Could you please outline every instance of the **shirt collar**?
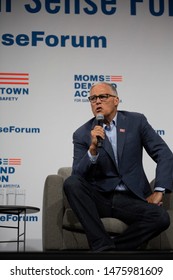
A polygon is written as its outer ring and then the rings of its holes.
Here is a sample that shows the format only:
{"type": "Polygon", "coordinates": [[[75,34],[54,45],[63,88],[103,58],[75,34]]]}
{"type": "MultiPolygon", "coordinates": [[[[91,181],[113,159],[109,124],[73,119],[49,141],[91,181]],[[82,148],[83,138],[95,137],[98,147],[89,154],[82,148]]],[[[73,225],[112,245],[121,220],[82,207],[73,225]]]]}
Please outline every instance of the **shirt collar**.
{"type": "MultiPolygon", "coordinates": [[[[109,128],[111,128],[114,124],[116,128],[117,124],[117,119],[118,111],[115,116],[111,122],[110,122],[109,126],[111,127],[109,128]]],[[[108,125],[104,124],[103,124],[104,129],[106,127],[108,127],[108,125]]],[[[110,130],[111,130],[112,129],[110,129],[110,130]]]]}
{"type": "Polygon", "coordinates": [[[118,111],[112,121],[113,122],[116,127],[117,125],[117,119],[118,111]]]}

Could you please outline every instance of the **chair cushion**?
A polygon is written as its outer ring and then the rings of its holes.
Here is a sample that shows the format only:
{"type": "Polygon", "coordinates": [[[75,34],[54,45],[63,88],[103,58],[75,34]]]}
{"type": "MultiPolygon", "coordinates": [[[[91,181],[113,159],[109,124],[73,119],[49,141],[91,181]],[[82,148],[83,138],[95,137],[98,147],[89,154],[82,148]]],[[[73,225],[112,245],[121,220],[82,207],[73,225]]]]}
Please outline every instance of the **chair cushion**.
{"type": "MultiPolygon", "coordinates": [[[[70,231],[81,232],[85,233],[81,224],[78,220],[71,208],[67,208],[65,211],[63,219],[63,228],[68,230],[70,231]]],[[[118,219],[112,218],[103,218],[101,219],[106,230],[108,232],[112,235],[120,234],[126,230],[128,226],[123,222],[118,219]]]]}

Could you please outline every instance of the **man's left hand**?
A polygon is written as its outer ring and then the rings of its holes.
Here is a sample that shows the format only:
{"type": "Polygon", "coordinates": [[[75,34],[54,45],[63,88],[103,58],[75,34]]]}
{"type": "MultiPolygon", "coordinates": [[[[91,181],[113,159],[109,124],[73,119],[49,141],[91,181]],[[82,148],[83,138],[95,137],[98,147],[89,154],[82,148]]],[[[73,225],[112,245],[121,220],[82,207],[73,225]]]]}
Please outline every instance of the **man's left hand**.
{"type": "Polygon", "coordinates": [[[155,192],[152,194],[148,197],[147,197],[146,201],[147,199],[148,203],[151,203],[159,205],[159,206],[163,204],[162,200],[163,198],[163,193],[161,192],[155,192]]]}

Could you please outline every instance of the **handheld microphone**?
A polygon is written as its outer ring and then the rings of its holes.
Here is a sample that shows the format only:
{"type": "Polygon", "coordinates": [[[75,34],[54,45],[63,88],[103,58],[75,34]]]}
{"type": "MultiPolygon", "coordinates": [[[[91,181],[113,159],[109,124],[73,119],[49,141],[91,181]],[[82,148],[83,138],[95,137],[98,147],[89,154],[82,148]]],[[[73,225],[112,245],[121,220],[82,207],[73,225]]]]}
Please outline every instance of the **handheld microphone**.
{"type": "MultiPolygon", "coordinates": [[[[104,119],[104,115],[100,114],[99,113],[96,117],[97,123],[97,125],[103,127],[104,119]]],[[[97,142],[98,140],[97,147],[101,147],[102,145],[102,143],[103,139],[99,136],[97,136],[97,142]]]]}

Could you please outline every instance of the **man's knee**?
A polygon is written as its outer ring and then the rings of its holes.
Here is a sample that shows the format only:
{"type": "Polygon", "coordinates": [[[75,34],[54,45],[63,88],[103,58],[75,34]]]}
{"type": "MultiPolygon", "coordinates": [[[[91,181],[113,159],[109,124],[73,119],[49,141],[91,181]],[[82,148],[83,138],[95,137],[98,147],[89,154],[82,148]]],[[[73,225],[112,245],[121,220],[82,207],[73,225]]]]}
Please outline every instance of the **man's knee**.
{"type": "Polygon", "coordinates": [[[79,176],[75,175],[72,175],[66,179],[64,183],[64,191],[67,196],[70,195],[76,196],[76,197],[81,195],[81,194],[86,192],[87,188],[85,183],[83,179],[79,176]]]}
{"type": "Polygon", "coordinates": [[[170,218],[168,213],[165,209],[161,208],[158,208],[159,211],[158,212],[157,218],[155,218],[155,227],[156,227],[162,231],[166,230],[170,225],[170,218]]]}
{"type": "Polygon", "coordinates": [[[85,179],[79,176],[76,175],[72,175],[66,179],[64,183],[64,191],[67,197],[72,196],[77,198],[78,197],[82,197],[86,195],[91,195],[92,191],[91,186],[87,183],[85,179]]]}
{"type": "Polygon", "coordinates": [[[162,229],[165,230],[170,226],[170,217],[167,211],[164,211],[163,215],[162,213],[161,223],[162,229]]]}
{"type": "Polygon", "coordinates": [[[78,177],[74,175],[72,175],[68,177],[64,182],[63,186],[65,193],[67,193],[75,188],[76,188],[76,187],[78,183],[78,177]]]}

